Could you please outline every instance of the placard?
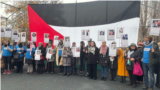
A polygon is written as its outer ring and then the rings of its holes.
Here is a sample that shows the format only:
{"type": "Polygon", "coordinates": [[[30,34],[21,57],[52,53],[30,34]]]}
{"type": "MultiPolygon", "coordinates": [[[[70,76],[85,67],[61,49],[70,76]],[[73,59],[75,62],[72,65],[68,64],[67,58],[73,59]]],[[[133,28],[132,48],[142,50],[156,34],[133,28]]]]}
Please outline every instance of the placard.
{"type": "Polygon", "coordinates": [[[5,28],[3,27],[1,27],[1,37],[5,37],[5,28]]]}
{"type": "Polygon", "coordinates": [[[40,58],[41,50],[36,50],[35,53],[35,60],[40,60],[40,58]]]}
{"type": "Polygon", "coordinates": [[[69,36],[65,36],[64,39],[64,46],[66,47],[70,47],[70,37],[69,36]]]}
{"type": "Polygon", "coordinates": [[[48,43],[49,41],[49,34],[48,33],[44,33],[44,43],[48,43]]]}
{"type": "Polygon", "coordinates": [[[59,40],[59,36],[54,36],[54,40],[53,45],[58,46],[59,40]]]}
{"type": "Polygon", "coordinates": [[[26,32],[21,32],[21,42],[26,42],[26,32]]]}
{"type": "Polygon", "coordinates": [[[86,30],[85,36],[85,40],[89,40],[90,38],[90,30],[86,30]]]}
{"type": "Polygon", "coordinates": [[[53,51],[53,49],[48,49],[46,56],[46,58],[51,59],[53,51]]]}
{"type": "Polygon", "coordinates": [[[152,19],[151,21],[150,34],[151,35],[159,36],[160,28],[160,19],[152,19]]]}
{"type": "Polygon", "coordinates": [[[85,40],[85,30],[81,30],[81,39],[84,40],[85,40]]]}
{"type": "Polygon", "coordinates": [[[99,30],[98,33],[98,41],[105,41],[105,30],[99,30]]]}
{"type": "Polygon", "coordinates": [[[116,44],[110,44],[109,49],[109,56],[116,56],[117,53],[116,44]]]}
{"type": "Polygon", "coordinates": [[[15,41],[15,42],[19,42],[21,39],[20,40],[21,36],[21,33],[18,33],[18,37],[15,41]]]}
{"type": "Polygon", "coordinates": [[[71,49],[73,56],[73,57],[77,57],[75,55],[76,47],[72,47],[71,49]]]}
{"type": "Polygon", "coordinates": [[[18,39],[18,30],[12,30],[12,40],[14,40],[18,39]]]}
{"type": "Polygon", "coordinates": [[[10,37],[11,39],[12,29],[7,27],[6,29],[5,27],[5,37],[10,37]]]}
{"type": "Polygon", "coordinates": [[[35,32],[31,32],[31,40],[32,42],[36,42],[37,40],[37,33],[35,32]]]}
{"type": "Polygon", "coordinates": [[[108,33],[107,34],[107,39],[108,41],[112,41],[115,40],[115,30],[113,29],[107,30],[108,33]]]}
{"type": "Polygon", "coordinates": [[[80,57],[80,47],[76,47],[75,51],[75,55],[76,57],[80,57]]]}
{"type": "Polygon", "coordinates": [[[122,47],[128,47],[128,34],[122,34],[121,37],[121,41],[122,47]]]}
{"type": "Polygon", "coordinates": [[[121,38],[121,36],[124,32],[124,28],[123,27],[119,27],[118,29],[117,27],[117,35],[116,33],[117,38],[121,38]]]}

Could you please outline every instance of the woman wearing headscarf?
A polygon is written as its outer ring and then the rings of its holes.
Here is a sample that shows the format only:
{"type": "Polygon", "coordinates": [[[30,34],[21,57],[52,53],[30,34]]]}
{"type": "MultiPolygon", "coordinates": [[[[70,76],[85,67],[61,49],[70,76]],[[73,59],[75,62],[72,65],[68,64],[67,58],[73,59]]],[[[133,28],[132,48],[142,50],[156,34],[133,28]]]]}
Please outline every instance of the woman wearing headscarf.
{"type": "Polygon", "coordinates": [[[20,73],[18,72],[23,73],[23,66],[24,58],[25,48],[27,47],[23,46],[22,42],[18,42],[15,48],[14,47],[14,52],[18,53],[19,55],[19,59],[15,60],[14,60],[17,64],[17,69],[16,73],[20,73]]]}
{"type": "MultiPolygon", "coordinates": [[[[35,56],[34,57],[35,52],[33,52],[33,72],[37,71],[36,68],[36,62],[34,58],[35,56]]],[[[33,42],[34,47],[31,48],[36,49],[37,47],[36,48],[36,44],[37,43],[33,42]]]]}
{"type": "Polygon", "coordinates": [[[27,73],[29,74],[33,72],[33,62],[34,54],[33,53],[35,52],[35,48],[33,47],[35,47],[31,41],[28,41],[27,47],[25,48],[26,54],[25,64],[26,62],[27,64],[27,73]]]}
{"type": "Polygon", "coordinates": [[[103,77],[100,79],[106,81],[107,73],[107,68],[108,64],[107,66],[108,60],[108,54],[109,48],[107,46],[105,41],[103,41],[101,47],[100,48],[99,57],[100,55],[99,64],[101,67],[101,76],[103,77]]]}
{"type": "MultiPolygon", "coordinates": [[[[49,71],[52,75],[54,72],[54,64],[55,58],[56,52],[55,54],[56,46],[55,48],[52,52],[51,59],[47,58],[46,57],[47,63],[47,72],[45,73],[49,73],[49,71]]],[[[46,48],[46,54],[47,56],[47,52],[50,50],[48,49],[52,49],[52,43],[53,42],[49,41],[48,46],[46,48]]]]}
{"type": "Polygon", "coordinates": [[[40,59],[41,60],[37,60],[38,70],[38,72],[36,73],[41,74],[43,73],[44,60],[45,54],[45,49],[42,42],[41,42],[39,43],[38,44],[38,48],[37,46],[36,50],[41,50],[40,59]]]}
{"type": "Polygon", "coordinates": [[[68,75],[69,77],[70,73],[71,61],[72,56],[72,52],[70,48],[69,47],[65,47],[65,48],[62,55],[63,59],[64,73],[63,75],[66,76],[64,75],[68,75]]]}
{"type": "MultiPolygon", "coordinates": [[[[9,44],[11,43],[8,41],[6,41],[2,48],[2,56],[5,66],[5,70],[3,74],[11,74],[11,59],[13,48],[13,46],[9,44]],[[8,67],[9,64],[9,69],[8,67]]],[[[2,60],[2,59],[1,58],[1,60],[2,60]]]]}
{"type": "Polygon", "coordinates": [[[127,66],[126,69],[128,70],[130,82],[128,85],[133,85],[131,86],[136,87],[136,75],[133,74],[134,65],[134,61],[135,62],[140,59],[138,59],[138,54],[136,44],[132,43],[129,47],[129,48],[128,52],[127,50],[124,56],[125,59],[127,60],[126,65],[127,66]]]}
{"type": "Polygon", "coordinates": [[[126,64],[125,66],[126,62],[126,59],[124,57],[124,53],[126,52],[126,48],[120,48],[117,50],[118,60],[118,66],[117,75],[121,76],[121,82],[124,83],[126,82],[126,76],[129,76],[128,71],[126,69],[126,64]]]}
{"type": "Polygon", "coordinates": [[[64,49],[63,40],[61,38],[57,47],[56,56],[56,65],[59,66],[60,66],[60,70],[59,74],[63,74],[63,68],[64,70],[63,65],[63,59],[62,54],[64,49]]]}
{"type": "Polygon", "coordinates": [[[88,51],[85,52],[88,53],[88,59],[87,63],[89,64],[89,78],[92,79],[96,80],[97,78],[97,65],[99,57],[99,51],[97,47],[96,46],[95,42],[93,40],[91,43],[91,47],[88,48],[88,51]]]}
{"type": "MultiPolygon", "coordinates": [[[[118,56],[110,56],[109,58],[109,62],[108,62],[111,73],[111,81],[115,81],[115,78],[117,74],[118,63],[117,65],[118,61],[118,56]]],[[[112,44],[116,44],[116,42],[112,42],[112,44]]]]}
{"type": "Polygon", "coordinates": [[[82,75],[84,75],[85,61],[85,44],[82,40],[80,43],[80,75],[84,76],[82,75]]]}

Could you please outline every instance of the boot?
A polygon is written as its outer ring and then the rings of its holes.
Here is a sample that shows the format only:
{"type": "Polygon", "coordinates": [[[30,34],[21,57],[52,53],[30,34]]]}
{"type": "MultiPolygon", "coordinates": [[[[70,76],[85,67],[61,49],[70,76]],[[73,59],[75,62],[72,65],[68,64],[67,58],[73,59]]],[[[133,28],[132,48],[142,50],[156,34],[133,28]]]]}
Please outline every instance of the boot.
{"type": "Polygon", "coordinates": [[[84,75],[84,71],[83,70],[81,75],[83,76],[84,75]]]}
{"type": "Polygon", "coordinates": [[[106,77],[104,77],[104,81],[106,81],[106,77]]]}
{"type": "Polygon", "coordinates": [[[81,76],[82,74],[81,70],[79,75],[81,76]]]}
{"type": "Polygon", "coordinates": [[[70,73],[68,71],[67,76],[70,76],[70,73]]]}
{"type": "Polygon", "coordinates": [[[66,74],[68,73],[64,72],[63,76],[68,75],[66,74]]]}
{"type": "Polygon", "coordinates": [[[126,83],[126,76],[124,76],[123,79],[123,83],[126,83]]]}
{"type": "Polygon", "coordinates": [[[103,80],[105,78],[103,77],[99,80],[103,80]]]}
{"type": "Polygon", "coordinates": [[[123,83],[123,76],[121,76],[121,81],[119,82],[123,83]]]}
{"type": "Polygon", "coordinates": [[[77,75],[77,69],[75,67],[75,71],[74,69],[75,72],[74,75],[77,75]]]}

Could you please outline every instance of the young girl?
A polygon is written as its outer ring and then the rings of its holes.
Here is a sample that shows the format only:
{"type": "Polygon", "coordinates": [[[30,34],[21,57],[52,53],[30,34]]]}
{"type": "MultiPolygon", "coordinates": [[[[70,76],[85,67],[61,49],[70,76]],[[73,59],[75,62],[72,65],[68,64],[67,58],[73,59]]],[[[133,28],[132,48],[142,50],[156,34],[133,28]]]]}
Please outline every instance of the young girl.
{"type": "Polygon", "coordinates": [[[23,46],[24,45],[20,42],[19,41],[14,49],[14,52],[19,53],[19,59],[18,60],[14,60],[17,64],[17,69],[16,73],[20,73],[18,72],[23,73],[23,66],[24,58],[25,48],[27,47],[23,46]]]}
{"type": "Polygon", "coordinates": [[[84,75],[85,61],[85,44],[82,40],[80,43],[80,75],[84,76],[82,75],[84,75]]]}
{"type": "Polygon", "coordinates": [[[7,40],[2,48],[3,52],[2,55],[5,66],[5,70],[3,74],[11,74],[11,59],[13,48],[13,46],[9,44],[11,43],[8,41],[7,40]],[[8,67],[9,64],[9,69],[8,67]]]}
{"type": "Polygon", "coordinates": [[[109,50],[107,46],[105,41],[103,41],[101,46],[100,49],[99,55],[100,55],[99,65],[101,66],[101,72],[102,78],[100,79],[106,81],[107,72],[107,68],[108,64],[107,66],[108,60],[108,54],[109,50]]]}
{"type": "Polygon", "coordinates": [[[68,75],[69,77],[70,73],[70,69],[71,63],[72,53],[70,49],[68,48],[70,47],[65,47],[65,48],[62,55],[63,57],[63,62],[64,70],[64,74],[62,75],[68,75]]]}
{"type": "Polygon", "coordinates": [[[33,47],[35,47],[32,42],[28,41],[27,47],[25,48],[26,54],[25,64],[26,62],[28,66],[27,68],[27,72],[28,74],[33,72],[33,60],[34,56],[33,52],[35,52],[35,48],[33,47]]]}

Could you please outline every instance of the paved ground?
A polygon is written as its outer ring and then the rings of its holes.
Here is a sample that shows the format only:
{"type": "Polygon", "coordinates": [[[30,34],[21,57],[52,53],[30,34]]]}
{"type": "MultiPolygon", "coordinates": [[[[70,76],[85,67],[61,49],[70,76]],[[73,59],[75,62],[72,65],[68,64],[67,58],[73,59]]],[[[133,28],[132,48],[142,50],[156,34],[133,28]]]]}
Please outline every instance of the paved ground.
{"type": "MultiPolygon", "coordinates": [[[[107,81],[102,81],[98,80],[102,77],[100,77],[100,71],[98,71],[98,79],[96,80],[92,80],[86,77],[77,76],[71,75],[73,76],[64,76],[56,74],[39,74],[35,73],[31,74],[26,74],[26,69],[24,69],[24,73],[22,74],[17,74],[13,72],[11,75],[1,75],[1,90],[142,90],[142,84],[138,84],[138,87],[134,88],[130,87],[132,86],[127,86],[128,81],[128,77],[127,79],[127,83],[120,83],[120,77],[117,76],[116,79],[116,81],[110,81],[108,76],[107,81]]],[[[160,90],[160,89],[156,88],[153,90],[160,90]]],[[[109,73],[108,74],[109,76],[109,73]]]]}

